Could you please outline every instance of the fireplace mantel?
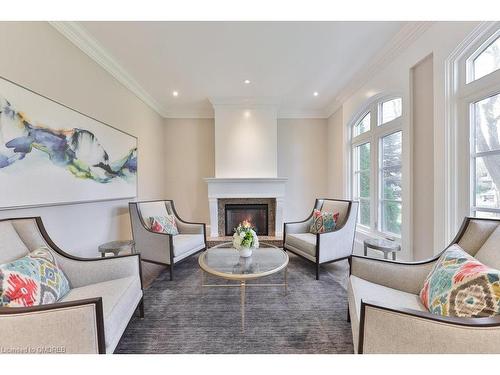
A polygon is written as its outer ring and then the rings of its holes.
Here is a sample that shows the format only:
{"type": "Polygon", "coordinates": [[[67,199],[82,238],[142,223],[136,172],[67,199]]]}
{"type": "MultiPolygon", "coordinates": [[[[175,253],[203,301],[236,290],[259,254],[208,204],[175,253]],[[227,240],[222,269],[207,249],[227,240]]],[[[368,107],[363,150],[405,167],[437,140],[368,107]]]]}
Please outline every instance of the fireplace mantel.
{"type": "Polygon", "coordinates": [[[286,178],[204,178],[208,186],[208,195],[210,214],[210,233],[211,237],[218,237],[218,199],[229,198],[274,198],[276,202],[275,236],[282,236],[283,220],[283,203],[285,195],[285,185],[288,179],[286,178]]]}

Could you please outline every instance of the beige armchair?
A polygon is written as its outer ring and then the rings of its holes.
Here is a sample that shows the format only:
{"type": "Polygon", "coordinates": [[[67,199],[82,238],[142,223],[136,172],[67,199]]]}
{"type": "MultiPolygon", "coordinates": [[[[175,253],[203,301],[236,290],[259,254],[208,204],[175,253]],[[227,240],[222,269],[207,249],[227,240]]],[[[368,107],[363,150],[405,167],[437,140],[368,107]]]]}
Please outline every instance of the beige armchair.
{"type": "Polygon", "coordinates": [[[132,231],[135,243],[135,249],[140,252],[143,261],[164,265],[168,265],[170,269],[170,280],[173,280],[174,272],[174,264],[178,263],[197,253],[206,249],[206,229],[204,223],[193,223],[182,220],[176,212],[173,200],[156,200],[158,201],[129,202],[129,208],[131,219],[132,231]],[[173,235],[153,232],[149,226],[149,217],[156,216],[165,216],[172,213],[175,217],[179,235],[173,235]]]}
{"type": "Polygon", "coordinates": [[[40,217],[0,220],[0,263],[6,263],[22,257],[43,246],[48,248],[54,255],[59,265],[69,279],[71,290],[60,302],[24,308],[10,307],[0,307],[0,351],[6,353],[113,353],[120,339],[135,311],[139,309],[140,317],[144,316],[140,258],[138,254],[101,258],[86,259],[73,256],[68,254],[56,246],[47,233],[40,217]]]}
{"type": "Polygon", "coordinates": [[[303,258],[316,264],[316,279],[319,280],[320,270],[321,264],[334,262],[350,258],[353,249],[358,207],[358,202],[346,200],[330,199],[316,199],[314,208],[323,211],[339,213],[339,218],[335,230],[327,233],[315,234],[310,233],[309,230],[313,220],[311,215],[303,221],[297,222],[285,223],[283,235],[284,250],[289,251],[303,258]]]}
{"type": "MultiPolygon", "coordinates": [[[[348,287],[349,314],[351,322],[354,347],[357,353],[500,353],[500,317],[490,318],[467,318],[445,317],[432,314],[422,305],[418,295],[428,275],[441,253],[431,259],[419,262],[406,263],[356,256],[352,256],[351,274],[348,287]]],[[[493,268],[500,269],[500,220],[473,218],[466,218],[458,234],[451,244],[457,244],[481,262],[493,268]]]]}

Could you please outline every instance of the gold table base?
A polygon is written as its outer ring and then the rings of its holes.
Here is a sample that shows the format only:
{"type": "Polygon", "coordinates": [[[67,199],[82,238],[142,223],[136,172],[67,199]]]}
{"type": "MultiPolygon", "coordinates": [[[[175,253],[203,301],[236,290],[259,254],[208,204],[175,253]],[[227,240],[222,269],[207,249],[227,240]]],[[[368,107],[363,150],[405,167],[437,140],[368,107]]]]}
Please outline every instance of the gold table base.
{"type": "Polygon", "coordinates": [[[282,283],[264,284],[248,283],[247,284],[245,280],[241,280],[239,284],[228,284],[224,285],[214,284],[205,284],[205,272],[206,271],[202,270],[201,285],[203,290],[204,287],[240,287],[240,297],[241,319],[241,323],[242,333],[246,332],[245,331],[245,311],[246,291],[246,287],[284,287],[285,291],[284,295],[286,296],[288,291],[287,272],[287,266],[284,269],[284,282],[282,283]]]}

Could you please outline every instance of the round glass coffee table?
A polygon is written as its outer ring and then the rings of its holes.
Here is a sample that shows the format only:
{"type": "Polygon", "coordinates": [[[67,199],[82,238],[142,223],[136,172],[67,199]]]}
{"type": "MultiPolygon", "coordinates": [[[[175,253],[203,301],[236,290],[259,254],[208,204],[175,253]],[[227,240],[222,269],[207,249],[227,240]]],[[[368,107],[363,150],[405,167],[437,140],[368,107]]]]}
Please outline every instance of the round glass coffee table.
{"type": "Polygon", "coordinates": [[[281,249],[269,244],[261,243],[259,249],[253,249],[252,255],[247,258],[241,258],[237,250],[233,248],[232,243],[224,243],[213,247],[203,252],[199,257],[199,264],[202,271],[202,288],[207,287],[240,287],[240,297],[242,329],[244,332],[245,326],[245,293],[246,287],[257,287],[282,286],[287,294],[287,267],[289,260],[288,254],[281,249]],[[257,279],[280,272],[283,271],[284,276],[283,283],[247,283],[247,281],[257,279]],[[209,284],[205,283],[205,273],[217,277],[227,280],[237,281],[239,283],[233,284],[209,284]]]}

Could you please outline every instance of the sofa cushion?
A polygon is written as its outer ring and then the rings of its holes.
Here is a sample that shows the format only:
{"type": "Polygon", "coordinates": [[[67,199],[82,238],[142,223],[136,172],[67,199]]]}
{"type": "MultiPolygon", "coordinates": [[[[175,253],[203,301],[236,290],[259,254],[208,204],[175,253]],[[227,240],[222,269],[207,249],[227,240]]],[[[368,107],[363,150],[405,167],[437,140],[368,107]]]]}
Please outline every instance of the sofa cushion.
{"type": "Polygon", "coordinates": [[[102,297],[104,325],[106,349],[108,353],[113,352],[116,346],[132,316],[142,296],[141,283],[138,275],[89,285],[73,289],[63,298],[63,302],[80,300],[90,298],[102,297]]]}
{"type": "Polygon", "coordinates": [[[286,244],[298,249],[314,257],[316,256],[316,235],[311,233],[297,233],[293,234],[286,234],[286,244]]]}
{"type": "Polygon", "coordinates": [[[336,221],[338,221],[339,216],[338,212],[334,213],[334,212],[321,211],[316,209],[314,209],[312,217],[312,222],[310,228],[310,233],[314,234],[330,232],[334,230],[336,226],[336,221]]]}
{"type": "Polygon", "coordinates": [[[500,225],[494,231],[488,238],[481,248],[478,251],[475,256],[476,259],[482,263],[492,268],[496,269],[500,269],[500,225]]]}
{"type": "Polygon", "coordinates": [[[174,256],[178,257],[184,254],[192,251],[196,251],[205,248],[204,238],[204,234],[179,234],[172,237],[173,243],[174,256]]]}
{"type": "Polygon", "coordinates": [[[19,236],[17,232],[10,221],[0,221],[0,264],[7,263],[24,256],[28,254],[28,249],[19,236]]]}
{"type": "Polygon", "coordinates": [[[420,293],[420,297],[424,305],[431,313],[446,316],[471,317],[486,317],[500,315],[500,271],[491,268],[483,264],[463,250],[459,245],[453,245],[444,252],[438,260],[428,276],[420,293]]]}
{"type": "Polygon", "coordinates": [[[175,215],[167,215],[165,216],[155,216],[149,217],[149,223],[150,227],[153,232],[170,234],[173,235],[178,235],[179,233],[176,223],[175,215]]]}
{"type": "Polygon", "coordinates": [[[36,306],[44,304],[55,303],[67,294],[70,289],[68,280],[64,272],[60,269],[54,256],[47,248],[41,248],[31,252],[26,256],[0,266],[0,306],[13,307],[23,307],[36,306]]]}

